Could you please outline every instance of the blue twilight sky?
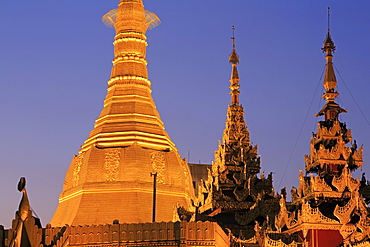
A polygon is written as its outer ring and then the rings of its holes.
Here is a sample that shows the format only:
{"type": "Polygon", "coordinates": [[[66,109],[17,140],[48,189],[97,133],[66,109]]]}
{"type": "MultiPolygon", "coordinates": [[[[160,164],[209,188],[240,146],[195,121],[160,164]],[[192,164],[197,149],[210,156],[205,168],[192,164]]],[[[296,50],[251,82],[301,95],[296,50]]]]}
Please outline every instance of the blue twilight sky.
{"type": "MultiPolygon", "coordinates": [[[[144,0],[146,8],[156,13],[162,19],[162,24],[147,33],[149,45],[147,55],[149,72],[155,102],[168,131],[183,157],[190,155],[190,162],[210,163],[224,127],[227,104],[230,99],[228,86],[231,67],[227,60],[231,50],[231,26],[235,25],[237,51],[240,57],[241,101],[245,108],[245,118],[250,130],[252,143],[259,145],[263,172],[273,171],[276,190],[280,187],[297,185],[298,168],[304,168],[303,155],[308,153],[310,133],[316,130],[316,114],[324,103],[320,97],[323,91],[320,80],[325,64],[324,54],[320,50],[327,31],[327,6],[331,7],[332,36],[337,48],[333,62],[342,76],[337,75],[340,97],[338,102],[350,112],[342,115],[341,120],[346,122],[358,144],[364,145],[364,170],[370,177],[370,126],[361,113],[370,121],[370,45],[370,1],[366,0],[227,0],[144,0]],[[290,159],[287,173],[283,175],[290,159]]],[[[20,0],[14,1],[0,0],[0,148],[0,224],[9,227],[21,197],[16,188],[19,177],[26,176],[31,205],[41,219],[43,225],[49,222],[55,209],[66,171],[72,158],[88,135],[101,109],[106,90],[106,82],[109,78],[113,53],[113,30],[105,27],[100,17],[117,6],[118,0],[20,0]]]]}

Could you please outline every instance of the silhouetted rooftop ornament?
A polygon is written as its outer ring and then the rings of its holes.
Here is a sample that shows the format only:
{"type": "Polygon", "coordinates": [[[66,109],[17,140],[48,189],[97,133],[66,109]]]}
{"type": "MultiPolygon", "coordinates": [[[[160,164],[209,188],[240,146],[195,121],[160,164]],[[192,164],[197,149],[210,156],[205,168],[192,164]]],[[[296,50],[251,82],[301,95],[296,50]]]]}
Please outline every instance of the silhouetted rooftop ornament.
{"type": "Polygon", "coordinates": [[[22,221],[25,221],[28,216],[29,210],[30,210],[30,206],[26,190],[25,185],[26,187],[26,179],[23,177],[21,177],[17,187],[19,191],[23,193],[23,195],[21,201],[19,205],[18,213],[19,217],[22,221]]]}
{"type": "Polygon", "coordinates": [[[26,179],[23,177],[21,177],[17,187],[18,190],[23,193],[23,195],[19,207],[12,225],[14,226],[9,230],[8,237],[9,245],[5,246],[14,247],[19,247],[40,246],[41,240],[41,232],[42,232],[40,219],[32,216],[32,213],[26,190],[26,179]]]}

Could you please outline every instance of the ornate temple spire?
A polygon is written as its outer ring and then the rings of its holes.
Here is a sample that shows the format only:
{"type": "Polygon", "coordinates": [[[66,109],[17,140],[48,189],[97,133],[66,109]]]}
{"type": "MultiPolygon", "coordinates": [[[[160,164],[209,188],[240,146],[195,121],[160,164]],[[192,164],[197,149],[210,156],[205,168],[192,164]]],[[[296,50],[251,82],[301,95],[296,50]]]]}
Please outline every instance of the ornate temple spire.
{"type": "Polygon", "coordinates": [[[250,140],[248,128],[244,120],[244,109],[242,105],[240,105],[239,98],[240,90],[239,92],[240,87],[239,82],[240,80],[237,68],[239,61],[239,57],[236,52],[235,39],[235,34],[234,36],[235,29],[233,25],[232,28],[233,36],[231,37],[232,43],[232,51],[229,57],[229,62],[231,63],[232,67],[231,75],[229,80],[230,84],[229,89],[230,89],[231,101],[228,106],[226,126],[222,140],[223,143],[228,144],[235,143],[239,143],[238,146],[242,141],[245,145],[249,145],[250,140]]]}
{"type": "Polygon", "coordinates": [[[182,160],[175,146],[164,129],[164,125],[157,110],[151,94],[151,83],[148,77],[146,54],[147,40],[145,33],[160,22],[158,17],[152,12],[144,9],[143,0],[121,0],[117,8],[108,12],[103,18],[103,23],[115,28],[113,65],[108,85],[104,106],[89,136],[79,150],[79,154],[74,157],[67,172],[62,193],[59,198],[59,204],[51,222],[52,226],[95,224],[102,224],[111,223],[115,220],[128,223],[150,222],[152,218],[153,207],[156,207],[156,220],[161,221],[171,221],[173,217],[173,208],[180,205],[187,209],[192,207],[191,200],[194,196],[189,168],[186,162],[182,160]],[[151,199],[153,191],[153,180],[150,173],[156,173],[157,192],[157,205],[152,205],[151,199]]]}
{"type": "Polygon", "coordinates": [[[328,8],[328,28],[326,38],[324,42],[322,50],[325,52],[326,65],[325,74],[323,85],[325,90],[325,92],[322,97],[326,100],[326,105],[322,109],[317,115],[318,116],[325,115],[325,120],[331,119],[329,120],[337,119],[338,115],[342,112],[348,112],[340,107],[335,101],[339,94],[336,90],[337,81],[336,78],[333,66],[333,54],[336,48],[332,40],[330,32],[330,8],[328,8]]]}
{"type": "MultiPolygon", "coordinates": [[[[336,48],[331,38],[329,26],[322,50],[326,53],[326,70],[323,84],[325,90],[323,97],[327,102],[317,116],[324,115],[324,119],[318,122],[317,131],[312,133],[309,155],[305,155],[305,174],[300,170],[298,189],[293,187],[291,191],[292,202],[288,207],[282,206],[276,221],[276,226],[280,232],[285,228],[285,233],[297,233],[305,239],[309,246],[340,246],[344,242],[344,246],[354,246],[348,243],[352,241],[357,242],[369,238],[370,228],[366,222],[370,222],[367,206],[361,194],[362,189],[370,190],[366,185],[366,180],[363,176],[362,182],[357,178],[353,177],[352,172],[362,167],[363,159],[362,160],[363,147],[358,147],[357,142],[353,141],[351,129],[347,128],[347,124],[340,121],[338,115],[342,112],[347,112],[334,101],[339,94],[336,87],[337,83],[333,67],[333,53],[336,48]]],[[[330,11],[327,17],[330,21],[330,11]]]]}
{"type": "Polygon", "coordinates": [[[219,143],[218,148],[215,152],[215,157],[212,163],[212,171],[209,171],[208,178],[199,188],[198,194],[200,219],[214,221],[216,218],[218,222],[224,229],[230,229],[237,236],[242,235],[247,239],[252,237],[251,235],[254,231],[253,227],[256,220],[262,223],[266,216],[273,222],[275,209],[278,205],[278,201],[274,194],[272,186],[272,173],[265,177],[264,172],[258,177],[260,170],[260,157],[258,154],[258,147],[250,142],[250,133],[244,119],[244,108],[239,101],[240,87],[237,66],[239,62],[239,58],[236,52],[235,43],[234,27],[232,27],[233,32],[232,41],[232,51],[229,57],[229,61],[232,65],[232,70],[230,80],[230,87],[231,101],[228,105],[226,122],[221,141],[219,143]]]}
{"type": "Polygon", "coordinates": [[[236,27],[232,26],[233,35],[231,39],[232,39],[232,53],[230,54],[229,61],[232,65],[232,71],[230,79],[230,83],[231,83],[230,87],[231,91],[230,93],[232,97],[231,100],[231,104],[234,105],[239,105],[239,93],[240,95],[239,87],[240,89],[239,81],[240,81],[237,68],[237,64],[239,63],[239,57],[236,52],[235,43],[235,37],[234,33],[236,27]]]}
{"type": "Polygon", "coordinates": [[[232,26],[232,30],[233,36],[231,37],[232,43],[232,51],[229,57],[229,62],[231,63],[232,67],[231,75],[229,80],[230,84],[229,88],[231,97],[231,103],[229,103],[227,114],[226,126],[222,140],[223,143],[230,145],[234,142],[234,145],[241,145],[242,143],[246,146],[250,145],[250,139],[249,134],[248,127],[245,123],[244,118],[244,109],[242,105],[240,105],[239,98],[240,90],[239,92],[240,87],[239,82],[240,80],[237,68],[239,61],[239,57],[236,52],[235,37],[235,28],[236,27],[232,26]]]}
{"type": "Polygon", "coordinates": [[[362,166],[362,147],[357,152],[357,145],[354,143],[352,148],[347,146],[347,143],[352,143],[352,137],[351,130],[346,128],[346,124],[339,122],[338,115],[343,112],[347,112],[347,110],[341,108],[335,101],[339,94],[336,87],[337,83],[333,67],[333,54],[336,48],[331,38],[329,22],[330,20],[330,9],[328,9],[328,31],[322,49],[325,53],[326,65],[326,69],[323,84],[325,91],[322,97],[326,100],[326,103],[321,110],[316,116],[320,116],[324,115],[324,121],[319,121],[317,133],[313,135],[311,142],[311,152],[309,156],[306,156],[306,171],[317,173],[323,177],[325,173],[328,176],[335,176],[339,174],[343,171],[343,167],[348,167],[352,170],[362,166]]]}

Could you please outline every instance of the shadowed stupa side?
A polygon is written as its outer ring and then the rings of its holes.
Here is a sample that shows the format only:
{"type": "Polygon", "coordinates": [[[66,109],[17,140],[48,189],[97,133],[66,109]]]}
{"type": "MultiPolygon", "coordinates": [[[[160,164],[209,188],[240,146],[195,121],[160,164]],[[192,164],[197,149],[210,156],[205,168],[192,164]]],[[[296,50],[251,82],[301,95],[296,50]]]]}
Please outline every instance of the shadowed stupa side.
{"type": "Polygon", "coordinates": [[[108,18],[115,29],[113,67],[103,108],[88,138],[72,161],[66,175],[62,192],[59,199],[59,204],[51,222],[52,226],[96,224],[112,223],[116,219],[122,222],[131,223],[150,222],[152,219],[153,173],[157,173],[157,194],[156,221],[172,221],[175,207],[179,204],[189,210],[194,193],[191,182],[191,177],[187,163],[181,158],[165,130],[151,95],[151,83],[148,79],[146,55],[146,32],[156,20],[155,14],[144,9],[142,0],[121,0],[116,10],[110,12],[108,18]]]}

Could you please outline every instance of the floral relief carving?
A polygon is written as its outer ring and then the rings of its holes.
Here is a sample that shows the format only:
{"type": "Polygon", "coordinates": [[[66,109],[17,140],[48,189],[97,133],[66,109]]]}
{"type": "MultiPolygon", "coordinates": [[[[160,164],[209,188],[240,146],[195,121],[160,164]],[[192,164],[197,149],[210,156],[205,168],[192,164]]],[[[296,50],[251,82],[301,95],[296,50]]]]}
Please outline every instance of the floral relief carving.
{"type": "Polygon", "coordinates": [[[83,162],[84,155],[83,153],[79,154],[79,155],[74,157],[74,161],[73,178],[73,187],[74,187],[78,186],[79,182],[81,166],[83,162]]]}
{"type": "Polygon", "coordinates": [[[108,149],[105,154],[105,161],[104,165],[106,181],[111,182],[113,182],[117,180],[118,176],[118,170],[120,163],[120,150],[118,149],[108,149]]]}
{"type": "Polygon", "coordinates": [[[157,182],[163,184],[165,183],[165,158],[163,153],[159,151],[154,151],[150,153],[151,161],[151,162],[153,170],[157,173],[157,182]]]}

